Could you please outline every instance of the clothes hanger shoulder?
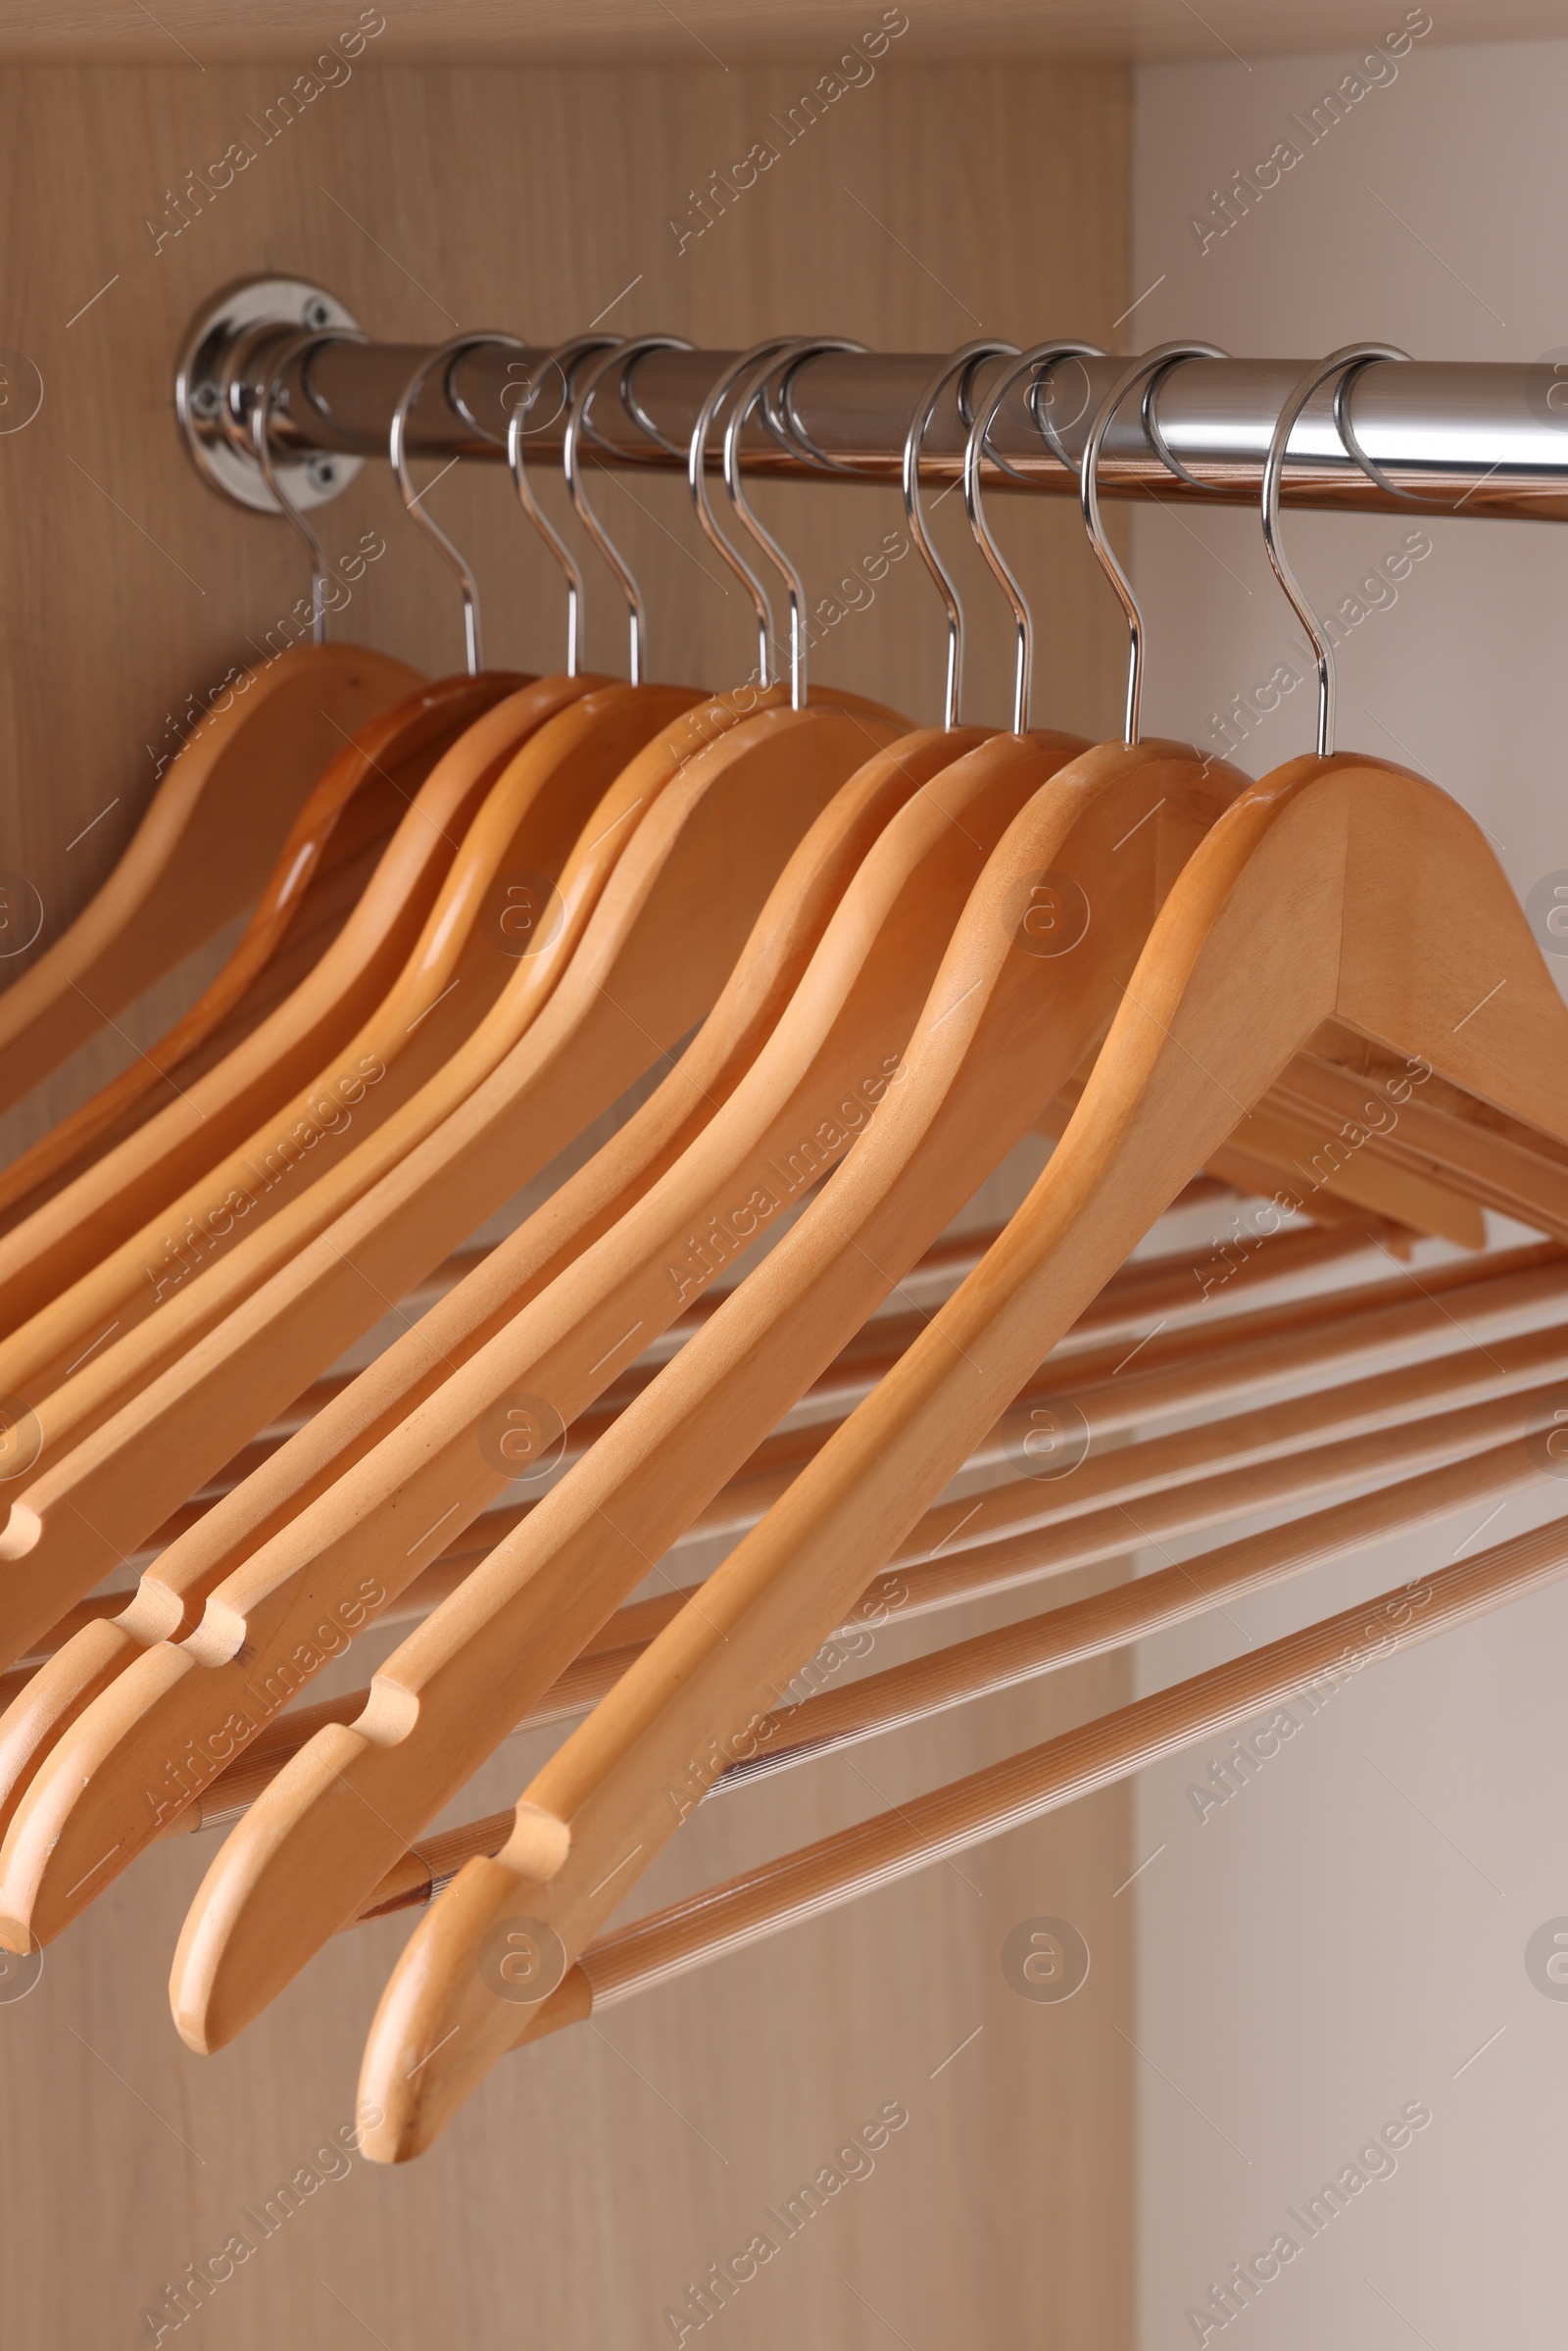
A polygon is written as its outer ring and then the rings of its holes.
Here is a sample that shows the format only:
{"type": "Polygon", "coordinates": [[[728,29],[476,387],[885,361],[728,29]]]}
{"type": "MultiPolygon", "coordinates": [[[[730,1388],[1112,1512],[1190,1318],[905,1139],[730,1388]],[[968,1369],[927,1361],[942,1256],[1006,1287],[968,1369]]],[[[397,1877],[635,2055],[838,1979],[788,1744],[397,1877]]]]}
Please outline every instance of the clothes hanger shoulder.
{"type": "MultiPolygon", "coordinates": [[[[512,1998],[527,2019],[518,2047],[759,1940],[876,1890],[1122,1780],[1144,1767],[1344,1684],[1345,1675],[1543,1590],[1568,1572],[1568,1520],[1560,1519],[1376,1596],[871,1818],[668,1906],[598,1941],[564,1972],[553,1929],[511,1913],[499,1946],[518,1962],[508,1991],[536,1976],[541,1989],[533,2005],[512,1998]]],[[[398,1970],[378,2010],[360,2078],[361,2108],[383,2118],[365,2136],[368,2158],[394,2164],[421,2153],[457,2112],[465,2091],[450,2078],[439,2092],[410,2097],[407,2084],[417,2080],[431,2014],[430,1980],[414,1966],[398,1970]]],[[[1108,1629],[1065,1609],[1016,1633],[1051,1655],[1097,1654],[1108,1629]]],[[[484,1869],[469,1866],[453,1886],[477,1924],[488,1890],[484,1869]]],[[[431,1842],[441,1868],[461,1862],[489,1823],[431,1842]]],[[[1517,1445],[1496,1482],[1528,1473],[1517,1445]]],[[[388,1910],[412,1898],[401,1884],[389,1889],[388,1910]]],[[[979,1676],[977,1658],[956,1662],[953,1671],[979,1676]]],[[[440,1911],[439,1904],[414,1937],[416,1948],[440,1911]]],[[[1135,1600],[1125,1604],[1130,1632],[1138,1629],[1135,1600]]]]}
{"type": "MultiPolygon", "coordinates": [[[[119,1555],[148,1533],[380,1315],[543,1166],[710,1009],[773,881],[808,824],[863,757],[903,732],[899,722],[826,705],[808,711],[766,710],[687,758],[685,732],[672,725],[646,772],[664,783],[633,831],[571,953],[571,889],[563,890],[568,921],[521,969],[544,972],[544,1008],[487,1076],[439,1123],[424,1119],[418,1098],[368,1140],[384,1171],[328,1229],[319,1232],[315,1192],[303,1194],[244,1247],[266,1258],[268,1277],[248,1295],[240,1282],[256,1268],[231,1257],[129,1336],[132,1343],[198,1326],[206,1334],[150,1385],[116,1391],[123,1369],[110,1347],[36,1410],[44,1447],[69,1413],[95,1430],[30,1481],[0,1541],[32,1560],[19,1630],[36,1606],[51,1622],[104,1572],[103,1535],[119,1555]],[[220,1324],[209,1300],[220,1283],[240,1291],[239,1301],[220,1324]]],[[[594,823],[583,858],[602,857],[605,827],[594,823]]]]}
{"type": "MultiPolygon", "coordinates": [[[[1297,1451],[1263,1450],[1240,1468],[1168,1489],[1152,1456],[1180,1456],[1189,1435],[1116,1448],[1108,1505],[1054,1525],[1037,1484],[989,1490],[988,1495],[1029,1494],[1023,1531],[941,1548],[956,1523],[955,1503],[933,1511],[817,1652],[826,1684],[806,1699],[788,1699],[757,1725],[710,1793],[726,1790],[1073,1660],[1084,1651],[1054,1633],[1061,1612],[919,1656],[854,1683],[834,1678],[847,1658],[863,1655],[880,1628],[1019,1590],[1077,1568],[1103,1565],[1125,1554],[1127,1524],[1117,1494],[1134,1502],[1146,1542],[1162,1543],[1280,1508],[1296,1510],[1366,1481],[1419,1472],[1382,1507],[1385,1490],[1330,1513],[1351,1543],[1396,1531],[1419,1518],[1527,1485],[1540,1475],[1542,1433],[1549,1434],[1568,1340],[1561,1325],[1528,1342],[1537,1358],[1534,1374],[1517,1372],[1518,1342],[1505,1347],[1511,1385],[1494,1401],[1442,1411],[1432,1366],[1363,1382],[1345,1393],[1345,1421],[1370,1432],[1297,1451]],[[1399,1419],[1404,1396],[1420,1418],[1399,1419]]],[[[289,1711],[206,1785],[193,1802],[165,1812],[159,1837],[233,1822],[323,1723],[353,1721],[368,1694],[362,1690],[289,1711]]],[[[520,1732],[567,1723],[589,1712],[695,1592],[677,1588],[620,1611],[517,1727],[520,1732]]],[[[515,1816],[511,1810],[421,1837],[362,1903],[355,1924],[403,1908],[423,1907],[470,1857],[493,1857],[505,1846],[515,1816]]],[[[1142,1580],[1149,1612],[1082,1603],[1083,1621],[1114,1641],[1170,1625],[1220,1597],[1228,1580],[1197,1592],[1180,1567],[1142,1580]]],[[[1244,1457],[1259,1440],[1263,1419],[1293,1420],[1295,1404],[1222,1424],[1244,1457]]],[[[1269,1582],[1295,1523],[1269,1537],[1229,1546],[1232,1556],[1271,1549],[1269,1582]]],[[[1442,1369],[1456,1393],[1472,1386],[1451,1355],[1442,1369]]],[[[1309,1540],[1280,1572],[1313,1564],[1317,1551],[1309,1540]]],[[[14,1947],[24,1945],[26,1911],[12,1919],[14,1947]]],[[[1341,1392],[1310,1401],[1338,1416],[1341,1392]]],[[[1238,1590],[1251,1586],[1255,1565],[1240,1570],[1238,1590]]]]}
{"type": "Polygon", "coordinates": [[[494,708],[490,685],[476,680],[477,704],[457,741],[441,747],[356,909],[316,969],[253,1035],[0,1242],[0,1325],[12,1331],[61,1295],[250,1135],[258,1120],[279,1109],[332,1053],[340,1051],[388,991],[416,946],[462,840],[509,757],[514,724],[528,733],[593,682],[554,678],[502,694],[518,709],[494,708]]]}
{"type": "Polygon", "coordinates": [[[507,691],[509,681],[488,675],[478,681],[460,676],[433,683],[376,715],[343,745],[298,814],[242,935],[226,962],[195,1003],[152,1048],[0,1173],[0,1217],[14,1223],[47,1184],[58,1190],[62,1175],[103,1148],[104,1137],[122,1131],[148,1096],[164,1093],[207,1042],[255,995],[257,981],[296,933],[303,908],[332,867],[373,837],[389,838],[413,789],[461,726],[507,691]],[[350,808],[363,819],[356,828],[350,808]]]}
{"type": "Polygon", "coordinates": [[[412,955],[368,1018],[268,1120],[0,1347],[3,1392],[41,1401],[103,1334],[114,1331],[128,1384],[146,1379],[176,1343],[168,1307],[304,1190],[322,1186],[326,1214],[344,1167],[367,1138],[432,1081],[461,1089],[468,1063],[460,1058],[510,981],[538,979],[539,959],[515,960],[496,920],[494,894],[519,868],[528,906],[554,890],[580,825],[596,807],[605,783],[654,731],[698,698],[689,690],[610,686],[573,698],[539,726],[526,689],[486,712],[446,756],[462,769],[480,768],[489,786],[454,858],[412,955]],[[134,1347],[135,1327],[158,1318],[160,1333],[134,1347]]]}
{"type": "MultiPolygon", "coordinates": [[[[816,818],[775,885],[709,1019],[648,1102],[514,1234],[220,1506],[162,1554],[120,1622],[89,1625],[32,1683],[0,1731],[1,1823],[55,1739],[112,1681],[118,1686],[82,1727],[66,1773],[92,1747],[81,1792],[89,1809],[109,1802],[122,1817],[115,1875],[162,1829],[138,1789],[128,1803],[127,1745],[142,1752],[167,1745],[174,1713],[197,1725],[230,1718],[233,1663],[216,1668],[175,1640],[195,1631],[209,1596],[275,1536],[296,1557],[270,1559],[270,1581],[249,1599],[226,1593],[226,1606],[275,1615],[291,1578],[309,1569],[315,1547],[301,1512],[471,1358],[649,1193],[735,1092],[782,1017],[834,911],[885,825],[926,781],[984,738],[972,730],[906,735],[862,764],[816,818]],[[156,1645],[157,1665],[136,1684],[124,1670],[156,1645]]],[[[311,1579],[326,1607],[324,1559],[311,1579]]],[[[418,1575],[425,1549],[416,1544],[409,1572],[418,1575]]],[[[268,1643],[295,1662],[296,1642],[268,1643]]],[[[458,1523],[443,1511],[443,1538],[458,1523]]],[[[23,1902],[14,1881],[13,1916],[23,1902]]]]}
{"type": "MultiPolygon", "coordinates": [[[[897,1077],[830,1187],[574,1470],[381,1670],[363,1723],[326,1732],[288,1767],[223,1850],[191,1916],[180,1974],[182,2027],[206,2046],[227,2038],[333,1931],[337,1887],[374,1884],[387,1864],[381,1821],[362,1839],[325,1788],[368,1789],[391,1833],[405,1844],[509,1731],[531,1697],[536,1666],[547,1685],[872,1310],[1022,1133],[1108,1018],[1171,869],[1243,779],[1171,745],[1086,752],[1048,782],[1052,759],[1033,738],[1001,738],[964,763],[1033,762],[1034,790],[973,890],[897,1077]],[[1063,954],[1033,954],[1059,937],[1072,940],[1063,954]]],[[[955,768],[927,796],[956,788],[955,768]]],[[[791,1150],[768,1138],[775,1164],[791,1150]]]]}
{"type": "Polygon", "coordinates": [[[433,1911],[389,2012],[456,2033],[457,2045],[431,2058],[432,2085],[411,2084],[389,2131],[400,2147],[420,2144],[518,2033],[518,2018],[476,1980],[474,1923],[526,1913],[543,1921],[571,1962],[623,1889],[604,1890],[604,1875],[643,1840],[632,1877],[673,1835],[669,1769],[700,1793],[706,1764],[766,1707],[863,1586],[1086,1300],[1326,1017],[1332,1016],[1559,1141],[1568,1138],[1568,1015],[1480,830],[1434,786],[1384,764],[1344,758],[1296,761],[1239,799],[1200,844],[1158,916],[1069,1130],[1033,1193],[984,1261],[895,1368],[683,1612],[529,1787],[507,1853],[475,1874],[443,1927],[433,1911]]]}
{"type": "Polygon", "coordinates": [[[12,1106],[108,1021],[248,906],[260,888],[300,807],[350,732],[418,684],[409,665],[359,647],[294,647],[239,682],[226,709],[211,710],[171,764],[126,851],[85,910],[0,998],[0,1110],[12,1106]]]}

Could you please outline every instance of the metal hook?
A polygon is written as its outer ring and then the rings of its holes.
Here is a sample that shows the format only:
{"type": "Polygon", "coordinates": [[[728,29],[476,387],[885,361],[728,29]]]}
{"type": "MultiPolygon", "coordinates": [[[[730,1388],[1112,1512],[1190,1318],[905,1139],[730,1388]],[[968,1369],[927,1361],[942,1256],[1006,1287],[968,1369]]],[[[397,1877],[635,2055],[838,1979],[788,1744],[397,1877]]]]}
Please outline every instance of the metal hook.
{"type": "MultiPolygon", "coordinates": [[[[1364,451],[1354,430],[1349,412],[1349,399],[1359,378],[1360,368],[1348,368],[1336,385],[1333,409],[1335,425],[1342,443],[1362,471],[1389,496],[1419,506],[1428,505],[1429,501],[1396,483],[1364,451]]],[[[1382,356],[1408,360],[1410,355],[1389,346],[1382,356]]]]}
{"type": "Polygon", "coordinates": [[[1172,361],[1169,366],[1155,371],[1147,381],[1140,407],[1142,424],[1147,437],[1165,467],[1173,476],[1195,490],[1210,495],[1213,487],[1193,474],[1174,454],[1166,441],[1157,412],[1157,397],[1179,361],[1172,361]]]}
{"type": "Polygon", "coordinates": [[[367,341],[361,330],[339,328],[323,331],[316,328],[290,338],[277,357],[272,369],[251,413],[251,434],[254,453],[265,481],[279,510],[305,543],[310,555],[312,573],[312,642],[319,647],[327,642],[325,593],[328,571],[323,546],[304,513],[284,491],[274,465],[270,443],[271,414],[288,368],[303,355],[326,343],[343,340],[367,341]]]}
{"type": "Polygon", "coordinates": [[[659,334],[628,339],[599,361],[590,370],[581,387],[570,398],[563,447],[563,464],[568,492],[580,520],[615,576],[627,601],[629,623],[629,672],[632,685],[642,684],[645,662],[646,616],[642,595],[635,578],[587,501],[581,478],[580,443],[587,426],[587,411],[602,377],[615,365],[621,368],[621,396],[624,404],[628,372],[635,361],[651,351],[662,349],[687,350],[692,346],[683,339],[659,334]]]}
{"type": "MultiPolygon", "coordinates": [[[[965,443],[962,480],[966,513],[980,550],[1007,599],[1014,615],[1016,646],[1012,732],[1019,736],[1027,730],[1032,685],[1033,654],[1033,620],[1021,590],[986,523],[981,493],[981,468],[988,434],[1005,397],[1019,378],[1033,369],[1045,370],[1065,358],[1092,358],[1104,356],[1097,347],[1076,341],[1053,341],[1031,348],[1004,373],[976,415],[965,443]]],[[[1016,472],[992,454],[994,462],[1016,478],[1016,472]]]]}
{"type": "MultiPolygon", "coordinates": [[[[1130,642],[1124,740],[1129,747],[1139,742],[1144,632],[1143,614],[1126,573],[1105,539],[1100,504],[1098,470],[1102,442],[1125,397],[1147,377],[1152,385],[1174,366],[1191,359],[1227,357],[1213,345],[1172,342],[1145,355],[1122,371],[1105,395],[1090,428],[1080,464],[1080,495],[1083,519],[1095,554],[1117,595],[1128,622],[1130,642]]],[[[1161,444],[1155,444],[1167,464],[1171,463],[1161,444]]]]}
{"type": "MultiPolygon", "coordinates": [[[[1366,344],[1343,347],[1305,372],[1283,404],[1269,445],[1262,476],[1262,521],[1266,549],[1273,568],[1314,650],[1319,688],[1317,745],[1318,758],[1332,757],[1335,737],[1336,688],[1332,646],[1284,554],[1279,527],[1281,484],[1290,436],[1306,404],[1326,382],[1337,380],[1334,419],[1343,436],[1340,389],[1366,366],[1386,361],[1405,361],[1410,356],[1396,347],[1366,344]]],[[[1346,444],[1348,453],[1370,471],[1352,437],[1346,444]]]]}
{"type": "Polygon", "coordinates": [[[1016,345],[980,338],[956,351],[925,387],[915,407],[904,444],[901,475],[905,513],[910,533],[943,601],[947,615],[947,661],[943,727],[953,731],[958,721],[964,626],[964,617],[957,588],[929,536],[922,512],[919,483],[919,463],[925,436],[944,392],[956,375],[959,379],[956,403],[960,421],[969,424],[964,403],[970,373],[978,360],[994,357],[1016,357],[1016,345]]]}
{"type": "Polygon", "coordinates": [[[764,583],[720,532],[709,498],[706,473],[708,440],[715,416],[737,382],[763,361],[777,362],[779,355],[796,349],[794,339],[774,338],[752,347],[728,367],[710,391],[699,411],[687,448],[687,475],[700,524],[711,544],[747,589],[755,610],[759,641],[759,684],[765,689],[773,683],[772,648],[774,623],[770,600],[764,583]]]}
{"type": "Polygon", "coordinates": [[[515,347],[514,337],[482,331],[460,336],[440,346],[423,361],[402,392],[394,411],[389,437],[389,458],[409,514],[442,555],[458,579],[463,596],[466,669],[470,676],[478,674],[483,664],[478,590],[471,571],[456,545],[421,508],[422,493],[416,493],[408,466],[407,438],[409,416],[432,370],[442,368],[443,397],[454,362],[469,350],[493,344],[515,347]]]}
{"type": "Polygon", "coordinates": [[[574,678],[579,674],[583,579],[576,558],[540,506],[527,476],[522,445],[527,422],[550,371],[560,368],[563,385],[563,406],[570,402],[572,371],[580,359],[594,352],[618,348],[619,337],[582,336],[564,343],[551,352],[510,416],[506,442],[509,465],[520,507],[545,542],[565,576],[567,588],[567,646],[565,675],[574,678]]]}
{"type": "Polygon", "coordinates": [[[825,473],[856,477],[858,468],[853,464],[831,458],[808,433],[795,406],[795,378],[800,368],[813,356],[832,350],[863,351],[863,344],[803,338],[797,355],[780,379],[771,404],[764,389],[760,405],[764,425],[779,447],[798,457],[803,451],[812,465],[825,473]]]}
{"type": "MultiPolygon", "coordinates": [[[[804,613],[805,590],[801,575],[787,555],[751,509],[744,492],[740,466],[740,437],[752,409],[779,362],[776,356],[762,362],[743,385],[725,428],[723,443],[723,476],[733,509],[753,538],[774,563],[784,581],[790,611],[790,708],[796,711],[805,709],[808,698],[804,613]]],[[[810,338],[787,360],[789,378],[810,359],[828,352],[862,352],[865,346],[839,338],[810,338]]]]}

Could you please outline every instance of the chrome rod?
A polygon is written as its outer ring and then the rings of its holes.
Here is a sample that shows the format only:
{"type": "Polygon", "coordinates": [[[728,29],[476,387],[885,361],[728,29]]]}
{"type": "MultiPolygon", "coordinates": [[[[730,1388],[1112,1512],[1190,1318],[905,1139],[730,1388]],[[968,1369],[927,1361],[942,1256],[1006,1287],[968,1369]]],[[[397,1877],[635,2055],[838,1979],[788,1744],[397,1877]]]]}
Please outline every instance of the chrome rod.
{"type": "MultiPolygon", "coordinates": [[[[1371,467],[1358,465],[1335,425],[1332,387],[1308,404],[1294,433],[1283,487],[1286,503],[1321,509],[1568,519],[1568,381],[1545,364],[1413,362],[1365,368],[1348,403],[1354,444],[1371,467]]],[[[1180,475],[1160,459],[1138,402],[1128,402],[1106,437],[1099,477],[1102,495],[1256,505],[1274,421],[1309,362],[1296,358],[1193,360],[1160,385],[1155,422],[1180,475]]],[[[793,379],[794,445],[757,418],[742,437],[742,466],[750,472],[898,482],[907,422],[942,355],[826,351],[801,365],[793,379]]],[[[280,370],[272,403],[274,451],[298,469],[324,459],[384,459],[392,411],[428,348],[339,339],[298,352],[280,370]]],[[[233,288],[193,326],[180,359],[178,409],[198,464],[232,492],[235,444],[250,449],[250,417],[300,320],[295,317],[230,328],[210,323],[236,315],[233,288]]],[[[408,449],[419,457],[505,460],[508,419],[549,355],[544,348],[484,345],[431,374],[410,416],[408,449]]],[[[664,445],[656,444],[608,379],[590,408],[584,453],[596,463],[675,469],[705,397],[738,356],[730,351],[651,350],[634,365],[635,402],[664,445]]],[[[1003,404],[989,439],[999,461],[987,483],[1077,495],[1077,464],[1093,414],[1125,359],[1062,361],[1045,377],[1036,405],[1051,438],[1039,430],[1022,384],[1003,404]]],[[[937,481],[959,476],[964,427],[951,390],[939,403],[922,449],[922,473],[937,481]]],[[[559,458],[565,414],[559,388],[542,383],[524,433],[529,457],[559,458]]],[[[979,362],[967,388],[975,410],[1009,363],[979,362]]]]}

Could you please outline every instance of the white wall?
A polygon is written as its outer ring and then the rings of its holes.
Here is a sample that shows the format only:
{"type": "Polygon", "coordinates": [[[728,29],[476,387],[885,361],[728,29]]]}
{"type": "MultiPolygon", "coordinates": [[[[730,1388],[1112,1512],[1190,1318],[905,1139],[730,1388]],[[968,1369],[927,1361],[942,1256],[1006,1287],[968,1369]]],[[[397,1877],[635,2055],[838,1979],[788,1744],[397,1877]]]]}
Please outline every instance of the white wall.
{"type": "MultiPolygon", "coordinates": [[[[1567,1591],[1560,1589],[1364,1675],[1230,1803],[1200,1823],[1185,1791],[1209,1750],[1146,1775],[1140,1789],[1138,1857],[1163,1849],[1135,1884],[1142,1936],[1142,2343],[1245,2342],[1251,2351],[1392,2351],[1393,2346],[1544,2345],[1561,2340],[1560,2242],[1568,2004],[1534,1989],[1523,1961],[1530,1933],[1568,1908],[1567,1591]],[[1389,2178],[1369,2183],[1315,2239],[1288,2218],[1410,2100],[1432,2110],[1389,2178]],[[1240,2316],[1204,2330],[1185,2314],[1283,2229],[1302,2248],[1240,2316]]],[[[1188,222],[1238,166],[1250,168],[1355,60],[1324,56],[1154,67],[1138,75],[1134,291],[1162,280],[1124,326],[1130,349],[1196,335],[1242,354],[1315,356],[1353,339],[1391,340],[1420,357],[1530,360],[1568,342],[1568,233],[1561,194],[1568,43],[1441,49],[1417,40],[1391,83],[1369,92],[1231,232],[1202,251],[1188,222]]],[[[1341,745],[1406,760],[1447,788],[1489,828],[1517,892],[1568,862],[1562,637],[1568,614],[1568,539],[1545,526],[1421,518],[1433,543],[1389,609],[1369,612],[1341,653],[1341,745]]],[[[1216,710],[1273,669],[1295,625],[1266,567],[1251,515],[1141,514],[1134,548],[1150,623],[1149,729],[1206,738],[1216,710]]],[[[1146,1648],[1145,1687],[1171,1680],[1448,1559],[1484,1516],[1484,1505],[1436,1534],[1326,1571],[1146,1648]]],[[[1336,604],[1411,527],[1400,518],[1288,516],[1289,544],[1319,606],[1336,604]]],[[[1311,689],[1303,682],[1240,754],[1255,773],[1312,746],[1311,689]]],[[[1485,1531],[1487,1544],[1568,1506],[1545,1479],[1485,1531]]]]}

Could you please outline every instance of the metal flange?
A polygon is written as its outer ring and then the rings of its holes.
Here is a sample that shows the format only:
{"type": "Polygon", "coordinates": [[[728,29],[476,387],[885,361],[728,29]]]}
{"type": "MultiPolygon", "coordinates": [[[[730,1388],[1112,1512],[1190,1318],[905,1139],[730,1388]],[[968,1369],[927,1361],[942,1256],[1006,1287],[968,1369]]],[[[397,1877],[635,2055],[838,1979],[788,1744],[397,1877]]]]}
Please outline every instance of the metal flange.
{"type": "MultiPolygon", "coordinates": [[[[215,296],[195,315],[179,346],[174,380],[174,409],[188,451],[205,481],[226,498],[257,512],[280,512],[253,453],[250,419],[270,354],[304,329],[359,328],[357,319],[332,293],[307,280],[271,275],[236,280],[215,296]]],[[[333,501],[358,474],[364,460],[348,453],[289,449],[285,416],[278,416],[286,431],[274,441],[273,466],[286,496],[307,511],[333,501]]]]}

